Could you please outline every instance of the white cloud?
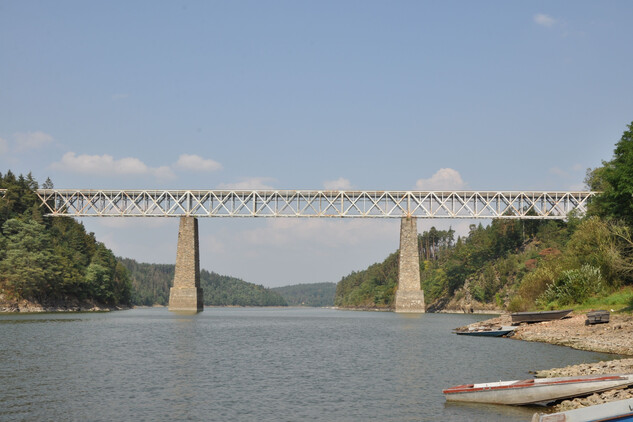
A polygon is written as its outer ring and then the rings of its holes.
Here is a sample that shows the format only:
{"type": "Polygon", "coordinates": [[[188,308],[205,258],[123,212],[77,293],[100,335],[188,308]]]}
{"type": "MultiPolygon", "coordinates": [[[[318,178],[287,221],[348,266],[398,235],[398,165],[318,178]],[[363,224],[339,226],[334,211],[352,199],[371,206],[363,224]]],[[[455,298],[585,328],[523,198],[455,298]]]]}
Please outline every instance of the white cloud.
{"type": "Polygon", "coordinates": [[[436,190],[461,190],[466,188],[466,185],[458,171],[450,168],[442,168],[435,173],[434,175],[427,179],[419,179],[416,183],[416,189],[427,191],[436,190]]]}
{"type": "Polygon", "coordinates": [[[62,157],[61,162],[53,163],[51,167],[56,170],[62,170],[79,173],[88,174],[105,174],[128,175],[135,175],[146,174],[148,171],[148,166],[138,159],[129,157],[115,160],[113,156],[107,154],[101,155],[89,155],[85,154],[77,155],[73,152],[67,152],[62,157]]]}
{"type": "Polygon", "coordinates": [[[340,178],[336,180],[328,181],[324,182],[324,188],[328,190],[348,190],[352,189],[352,187],[351,182],[347,179],[340,177],[340,178]]]}
{"type": "Polygon", "coordinates": [[[169,166],[160,166],[160,167],[152,169],[152,174],[159,179],[163,180],[174,179],[177,177],[169,166]]]}
{"type": "Polygon", "coordinates": [[[78,155],[73,152],[67,152],[62,157],[61,161],[52,164],[51,168],[55,170],[84,174],[121,176],[136,175],[152,175],[161,178],[173,178],[173,173],[169,167],[152,168],[148,166],[139,159],[132,157],[127,157],[116,160],[113,156],[107,154],[101,155],[90,155],[84,154],[78,155]]]}
{"type": "Polygon", "coordinates": [[[269,177],[255,177],[253,178],[247,178],[235,183],[221,183],[218,185],[218,189],[235,190],[271,190],[275,188],[268,184],[274,181],[274,179],[269,177]]]}
{"type": "Polygon", "coordinates": [[[197,155],[187,154],[182,154],[174,165],[174,167],[185,170],[207,172],[221,170],[223,166],[218,162],[211,159],[205,159],[197,155]]]}
{"type": "Polygon", "coordinates": [[[54,140],[52,136],[43,132],[39,131],[34,132],[20,133],[14,133],[15,143],[15,152],[21,152],[41,148],[53,142],[54,140]]]}
{"type": "Polygon", "coordinates": [[[550,16],[546,14],[535,14],[533,18],[534,22],[540,26],[551,27],[557,22],[557,20],[550,16]]]}
{"type": "Polygon", "coordinates": [[[7,141],[2,138],[0,138],[0,155],[4,155],[8,153],[9,149],[9,146],[7,141]]]}

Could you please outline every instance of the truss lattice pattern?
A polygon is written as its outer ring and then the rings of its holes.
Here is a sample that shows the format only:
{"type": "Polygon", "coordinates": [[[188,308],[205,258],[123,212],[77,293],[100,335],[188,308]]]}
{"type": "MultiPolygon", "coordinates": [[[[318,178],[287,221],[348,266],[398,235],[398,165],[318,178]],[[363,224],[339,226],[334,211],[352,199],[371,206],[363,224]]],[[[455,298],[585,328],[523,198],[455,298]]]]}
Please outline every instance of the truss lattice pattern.
{"type": "Polygon", "coordinates": [[[584,215],[588,202],[595,192],[507,192],[437,191],[433,192],[413,191],[254,191],[206,190],[108,190],[40,189],[37,193],[49,216],[139,217],[262,217],[363,218],[399,218],[406,216],[425,218],[461,218],[474,219],[485,218],[564,219],[571,211],[584,215]]]}

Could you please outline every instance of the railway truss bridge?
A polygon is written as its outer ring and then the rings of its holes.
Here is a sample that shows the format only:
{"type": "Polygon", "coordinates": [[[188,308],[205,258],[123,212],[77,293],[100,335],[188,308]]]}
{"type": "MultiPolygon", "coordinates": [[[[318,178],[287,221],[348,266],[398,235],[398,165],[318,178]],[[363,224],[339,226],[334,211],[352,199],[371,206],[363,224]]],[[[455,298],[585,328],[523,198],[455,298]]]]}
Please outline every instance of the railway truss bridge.
{"type": "Polygon", "coordinates": [[[169,310],[179,312],[198,312],[203,310],[199,263],[198,219],[203,217],[220,218],[401,218],[398,286],[395,298],[395,312],[421,313],[425,311],[424,294],[421,289],[417,240],[417,219],[443,218],[456,219],[565,219],[571,213],[581,215],[586,212],[588,203],[595,192],[478,191],[339,191],[307,190],[98,190],[76,189],[38,189],[37,193],[48,216],[145,218],[150,217],[180,217],[174,284],[170,291],[169,310]]]}

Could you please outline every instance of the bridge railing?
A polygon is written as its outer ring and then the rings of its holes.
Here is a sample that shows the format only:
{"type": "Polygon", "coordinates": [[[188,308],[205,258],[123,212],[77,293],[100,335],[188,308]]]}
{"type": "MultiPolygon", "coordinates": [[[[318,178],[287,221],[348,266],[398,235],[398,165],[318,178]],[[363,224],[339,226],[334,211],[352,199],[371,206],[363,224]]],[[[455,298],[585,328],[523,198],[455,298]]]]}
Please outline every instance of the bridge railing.
{"type": "Polygon", "coordinates": [[[597,192],[529,191],[333,191],[291,190],[95,190],[73,189],[40,189],[36,192],[49,216],[112,217],[296,217],[319,218],[399,218],[409,216],[422,218],[513,219],[564,219],[571,212],[585,214],[590,199],[597,192]]]}

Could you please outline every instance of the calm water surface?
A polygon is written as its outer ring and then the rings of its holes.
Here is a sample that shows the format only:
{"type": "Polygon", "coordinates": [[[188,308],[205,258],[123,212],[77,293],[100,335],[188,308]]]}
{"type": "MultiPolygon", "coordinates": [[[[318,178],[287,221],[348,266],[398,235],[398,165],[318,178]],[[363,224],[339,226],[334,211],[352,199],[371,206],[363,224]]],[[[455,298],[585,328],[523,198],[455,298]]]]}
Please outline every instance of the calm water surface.
{"type": "Polygon", "coordinates": [[[451,329],[487,317],[472,315],[427,314],[412,316],[390,313],[357,312],[315,309],[206,308],[204,312],[193,316],[179,316],[162,308],[129,310],[109,313],[0,315],[0,420],[149,421],[185,420],[204,421],[528,421],[536,408],[447,404],[440,390],[457,384],[531,377],[527,371],[613,358],[604,354],[578,351],[556,346],[505,339],[464,337],[451,334],[451,329]]]}

